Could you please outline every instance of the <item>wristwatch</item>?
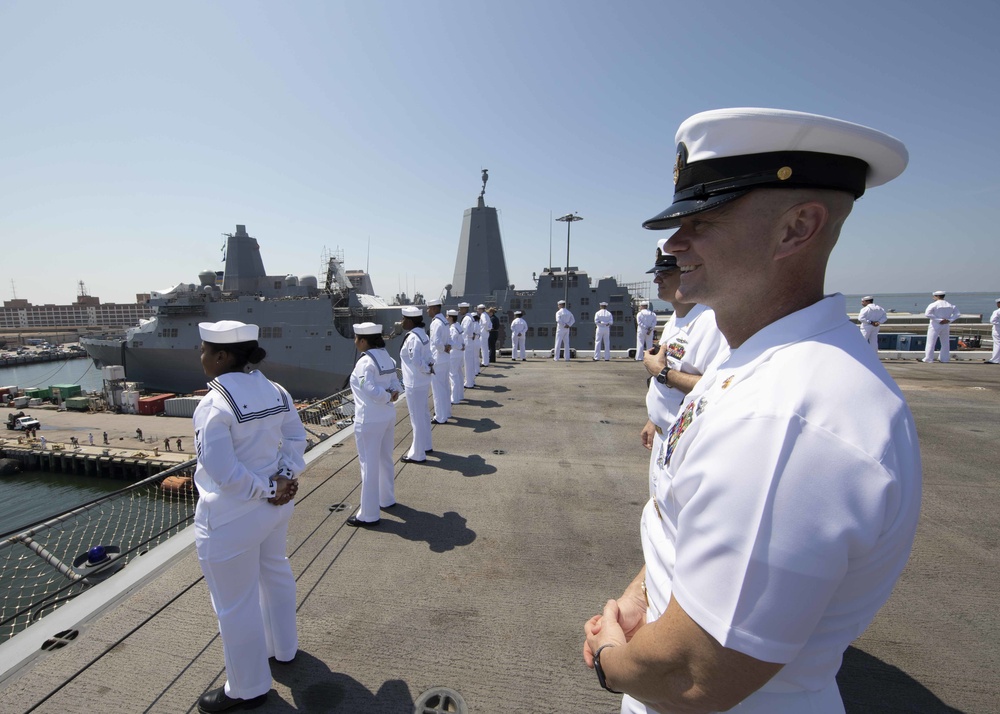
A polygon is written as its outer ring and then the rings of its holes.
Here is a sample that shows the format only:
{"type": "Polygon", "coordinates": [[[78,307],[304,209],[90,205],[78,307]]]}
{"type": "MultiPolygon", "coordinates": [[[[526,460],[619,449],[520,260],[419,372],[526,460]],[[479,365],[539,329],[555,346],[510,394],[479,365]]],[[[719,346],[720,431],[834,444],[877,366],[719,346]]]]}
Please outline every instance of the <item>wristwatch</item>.
{"type": "Polygon", "coordinates": [[[658,382],[664,385],[667,385],[667,376],[670,370],[669,364],[666,364],[663,369],[655,378],[658,382]]]}
{"type": "Polygon", "coordinates": [[[619,691],[611,689],[607,684],[604,672],[600,662],[600,655],[603,650],[608,647],[614,646],[614,643],[608,643],[598,648],[594,655],[594,667],[600,686],[607,691],[612,693],[619,694],[624,693],[619,691]]]}

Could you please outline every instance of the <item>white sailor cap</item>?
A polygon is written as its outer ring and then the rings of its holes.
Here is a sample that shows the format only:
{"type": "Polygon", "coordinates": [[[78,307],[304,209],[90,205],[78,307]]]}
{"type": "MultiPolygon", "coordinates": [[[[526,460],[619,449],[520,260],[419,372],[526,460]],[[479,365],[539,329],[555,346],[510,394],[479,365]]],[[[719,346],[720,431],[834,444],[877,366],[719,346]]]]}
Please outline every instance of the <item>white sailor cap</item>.
{"type": "Polygon", "coordinates": [[[1000,303],[1000,298],[999,296],[996,300],[997,303],[1000,303]]]}
{"type": "Polygon", "coordinates": [[[446,314],[449,316],[456,316],[456,318],[459,314],[458,310],[453,309],[449,309],[446,314]]]}
{"type": "Polygon", "coordinates": [[[470,304],[467,302],[461,302],[457,304],[459,308],[469,308],[470,304]]]}
{"type": "Polygon", "coordinates": [[[224,320],[213,323],[209,322],[199,323],[199,334],[203,341],[216,344],[231,344],[258,340],[259,329],[257,325],[230,320],[224,320]]]}
{"type": "Polygon", "coordinates": [[[599,306],[607,306],[608,304],[609,303],[605,301],[601,301],[600,303],[599,301],[599,306]]]}
{"type": "Polygon", "coordinates": [[[419,307],[411,306],[403,306],[401,312],[404,317],[418,317],[422,315],[422,311],[419,307]]]}
{"type": "MultiPolygon", "coordinates": [[[[519,310],[518,310],[514,312],[515,317],[516,316],[520,316],[523,315],[523,312],[519,310]]],[[[1000,302],[1000,299],[998,299],[998,302],[1000,302]]]]}
{"type": "Polygon", "coordinates": [[[670,237],[659,239],[657,243],[654,266],[645,273],[656,273],[662,271],[666,271],[677,267],[677,262],[674,255],[666,252],[666,245],[670,237]]]}
{"type": "Polygon", "coordinates": [[[352,329],[356,335],[382,335],[382,325],[370,322],[364,322],[362,323],[357,323],[352,325],[352,329]]]}
{"type": "Polygon", "coordinates": [[[476,308],[478,310],[485,310],[486,308],[485,304],[478,304],[476,308]]]}
{"type": "Polygon", "coordinates": [[[874,301],[874,297],[872,296],[865,296],[860,299],[863,301],[874,301]]]}
{"type": "Polygon", "coordinates": [[[932,292],[934,293],[931,294],[936,297],[942,297],[946,296],[946,292],[941,290],[940,290],[932,292]]]}
{"type": "Polygon", "coordinates": [[[649,302],[644,300],[639,302],[640,306],[644,306],[648,307],[649,306],[649,302]]]}
{"type": "Polygon", "coordinates": [[[440,306],[443,304],[441,299],[431,299],[426,301],[426,306],[429,307],[436,306],[440,306]]]}
{"type": "Polygon", "coordinates": [[[567,301],[563,300],[558,300],[557,304],[560,305],[565,305],[567,301]]]}
{"type": "Polygon", "coordinates": [[[643,224],[648,229],[676,228],[683,217],[709,210],[738,198],[756,188],[816,188],[846,191],[859,198],[867,188],[881,185],[900,175],[908,163],[908,153],[903,143],[889,135],[861,125],[829,117],[787,110],[755,108],[732,108],[703,112],[686,119],[675,132],[676,156],[673,172],[674,192],[672,205],[643,224]]]}

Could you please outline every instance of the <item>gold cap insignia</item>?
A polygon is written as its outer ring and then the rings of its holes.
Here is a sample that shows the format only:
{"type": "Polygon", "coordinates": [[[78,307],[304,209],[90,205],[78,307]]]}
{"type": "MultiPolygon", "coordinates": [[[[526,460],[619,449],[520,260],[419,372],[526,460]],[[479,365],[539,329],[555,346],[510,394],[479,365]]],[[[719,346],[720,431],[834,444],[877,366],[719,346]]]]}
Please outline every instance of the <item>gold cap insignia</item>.
{"type": "Polygon", "coordinates": [[[675,186],[679,182],[679,172],[686,167],[688,151],[685,144],[682,142],[677,145],[677,151],[673,173],[673,179],[675,186]]]}
{"type": "Polygon", "coordinates": [[[780,180],[784,181],[791,177],[793,172],[791,168],[787,166],[783,166],[777,171],[777,176],[780,180]]]}

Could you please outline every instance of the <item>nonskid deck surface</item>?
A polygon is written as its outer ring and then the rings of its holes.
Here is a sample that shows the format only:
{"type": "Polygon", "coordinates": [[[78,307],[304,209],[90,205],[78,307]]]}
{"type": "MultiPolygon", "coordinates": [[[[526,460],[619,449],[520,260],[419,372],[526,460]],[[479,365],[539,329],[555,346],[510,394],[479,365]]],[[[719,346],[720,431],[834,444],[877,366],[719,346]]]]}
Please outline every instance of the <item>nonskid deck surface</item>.
{"type": "MultiPolygon", "coordinates": [[[[625,585],[642,564],[637,521],[647,494],[647,454],[637,436],[644,421],[645,375],[633,360],[594,363],[587,357],[566,364],[540,359],[517,364],[505,359],[485,370],[447,425],[433,427],[434,451],[423,466],[398,463],[411,438],[405,405],[396,410],[397,505],[374,531],[343,526],[359,500],[359,471],[352,439],[322,457],[304,474],[288,547],[298,586],[300,653],[293,665],[273,666],[274,687],[262,712],[411,712],[420,693],[439,685],[458,691],[472,712],[613,712],[619,699],[601,690],[581,659],[582,623],[625,585]]],[[[993,466],[1000,458],[995,422],[1000,399],[1000,366],[887,362],[916,415],[926,470],[923,515],[912,559],[889,603],[846,655],[840,683],[849,711],[990,711],[1000,693],[992,663],[1000,659],[1000,632],[994,598],[997,591],[1000,491],[993,466]]],[[[176,566],[89,625],[71,645],[44,656],[0,690],[0,710],[7,712],[191,712],[200,694],[224,682],[222,649],[204,581],[192,549],[176,566]]]]}

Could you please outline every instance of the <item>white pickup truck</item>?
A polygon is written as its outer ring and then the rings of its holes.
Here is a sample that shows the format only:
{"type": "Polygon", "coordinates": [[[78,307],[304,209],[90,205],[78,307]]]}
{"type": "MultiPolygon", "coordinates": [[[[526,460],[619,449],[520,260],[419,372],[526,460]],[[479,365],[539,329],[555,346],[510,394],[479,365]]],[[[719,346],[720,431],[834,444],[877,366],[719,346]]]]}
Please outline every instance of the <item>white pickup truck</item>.
{"type": "Polygon", "coordinates": [[[39,421],[30,416],[23,416],[19,417],[8,419],[8,429],[25,431],[31,429],[39,429],[41,426],[39,421]]]}

